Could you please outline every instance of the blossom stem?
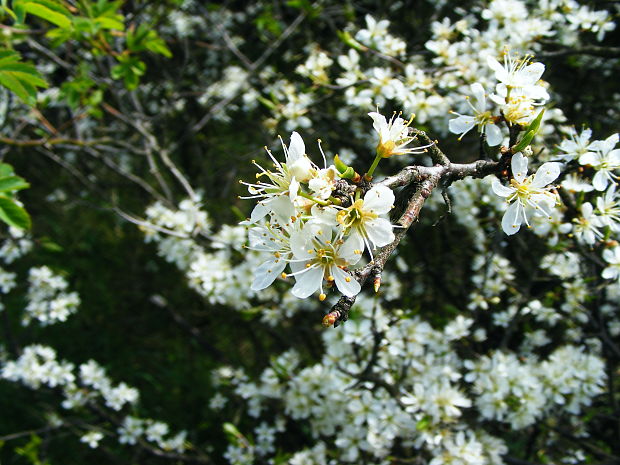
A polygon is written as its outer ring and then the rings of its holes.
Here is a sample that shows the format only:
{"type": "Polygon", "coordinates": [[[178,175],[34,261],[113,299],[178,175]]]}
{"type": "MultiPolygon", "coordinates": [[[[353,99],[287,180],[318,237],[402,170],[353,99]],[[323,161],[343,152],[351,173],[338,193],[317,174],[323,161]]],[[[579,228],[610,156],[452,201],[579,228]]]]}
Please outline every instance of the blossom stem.
{"type": "Polygon", "coordinates": [[[382,157],[380,156],[382,155],[377,154],[367,173],[366,172],[365,177],[371,179],[372,177],[372,175],[382,157]]]}
{"type": "Polygon", "coordinates": [[[320,205],[325,206],[330,205],[330,202],[321,200],[311,196],[311,195],[308,194],[303,192],[299,192],[298,195],[305,198],[310,200],[320,205]]]}

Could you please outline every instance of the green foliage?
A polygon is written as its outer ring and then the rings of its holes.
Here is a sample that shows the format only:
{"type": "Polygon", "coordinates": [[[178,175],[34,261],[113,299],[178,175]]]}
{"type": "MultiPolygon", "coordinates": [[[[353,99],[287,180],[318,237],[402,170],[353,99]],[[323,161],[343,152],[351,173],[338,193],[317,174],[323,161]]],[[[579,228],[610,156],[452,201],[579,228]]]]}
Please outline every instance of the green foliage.
{"type": "Polygon", "coordinates": [[[529,146],[539,129],[545,111],[543,108],[539,113],[535,119],[525,128],[523,137],[516,145],[511,148],[513,153],[519,152],[529,146]]]}
{"type": "Polygon", "coordinates": [[[30,187],[28,183],[22,178],[14,174],[13,169],[10,165],[2,163],[0,166],[0,220],[12,226],[22,229],[30,229],[31,225],[30,217],[24,208],[19,205],[14,197],[14,192],[20,190],[30,187]]]}
{"type": "Polygon", "coordinates": [[[134,52],[150,51],[154,53],[162,55],[168,58],[173,56],[163,40],[158,36],[157,32],[144,24],[140,24],[135,30],[131,29],[127,32],[127,47],[129,51],[134,52]]]}
{"type": "MultiPolygon", "coordinates": [[[[76,8],[69,9],[62,3],[55,0],[14,0],[10,7],[5,0],[2,3],[2,9],[14,22],[14,27],[26,30],[28,17],[33,16],[46,21],[54,26],[46,32],[46,37],[51,40],[53,49],[69,41],[76,41],[89,47],[92,54],[96,56],[114,56],[119,64],[112,68],[111,74],[114,79],[123,81],[127,89],[132,90],[137,87],[146,70],[146,65],[136,54],[151,52],[171,59],[172,54],[165,42],[149,24],[143,24],[130,28],[124,36],[124,41],[117,40],[125,30],[125,18],[119,9],[124,5],[122,1],[97,0],[98,2],[80,1],[76,8]],[[115,50],[120,46],[121,51],[115,50]]],[[[20,62],[20,55],[10,50],[0,51],[0,83],[11,90],[30,106],[35,104],[37,87],[47,87],[47,83],[32,65],[20,62]]],[[[102,114],[98,107],[103,99],[104,89],[83,73],[62,88],[63,94],[72,108],[82,105],[90,107],[87,111],[98,118],[102,114]]]]}
{"type": "Polygon", "coordinates": [[[90,68],[86,63],[79,67],[78,75],[73,79],[65,82],[60,86],[61,95],[67,102],[72,109],[77,109],[80,107],[85,107],[87,113],[99,118],[103,115],[99,105],[103,102],[104,88],[99,85],[89,76],[90,68]]]}
{"type": "Polygon", "coordinates": [[[25,25],[26,15],[29,14],[45,20],[61,28],[69,28],[71,25],[71,14],[67,8],[59,2],[52,0],[14,0],[12,5],[16,18],[16,25],[19,26],[25,25]]]}
{"type": "Polygon", "coordinates": [[[41,447],[42,440],[40,436],[33,434],[30,439],[28,443],[21,447],[16,447],[15,450],[16,454],[23,457],[27,460],[29,464],[34,465],[49,465],[50,462],[46,460],[41,460],[39,456],[39,452],[41,447]]]}
{"type": "Polygon", "coordinates": [[[122,55],[118,57],[119,64],[114,66],[111,71],[111,75],[115,80],[123,79],[127,89],[132,90],[138,86],[140,78],[146,71],[146,64],[137,57],[128,55],[122,55]]]}
{"type": "Polygon", "coordinates": [[[37,88],[47,88],[48,84],[32,64],[21,61],[21,56],[17,52],[10,50],[0,50],[0,84],[7,88],[17,95],[21,100],[30,105],[34,105],[36,100],[37,88]]]}

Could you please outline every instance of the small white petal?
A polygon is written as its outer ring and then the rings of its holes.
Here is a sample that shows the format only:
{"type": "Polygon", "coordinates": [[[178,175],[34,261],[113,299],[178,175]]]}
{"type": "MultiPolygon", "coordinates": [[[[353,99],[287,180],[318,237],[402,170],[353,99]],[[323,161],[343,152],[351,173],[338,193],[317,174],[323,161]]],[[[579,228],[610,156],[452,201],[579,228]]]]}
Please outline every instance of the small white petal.
{"type": "Polygon", "coordinates": [[[483,86],[479,83],[475,83],[470,86],[473,97],[477,100],[478,105],[475,106],[481,111],[485,111],[485,90],[483,86]]]}
{"type": "Polygon", "coordinates": [[[254,223],[258,222],[268,214],[270,210],[269,207],[260,202],[256,204],[256,205],[252,211],[250,219],[251,222],[254,223]]]}
{"type": "Polygon", "coordinates": [[[593,185],[596,190],[601,191],[602,191],[606,189],[609,181],[607,174],[605,171],[598,171],[595,175],[593,179],[593,185]]]}
{"type": "Polygon", "coordinates": [[[361,288],[360,284],[350,274],[339,268],[335,266],[333,266],[330,271],[335,279],[336,285],[339,291],[346,296],[350,297],[354,297],[360,292],[361,288]]]}
{"type": "Polygon", "coordinates": [[[392,228],[392,224],[387,219],[377,218],[365,222],[365,227],[369,240],[377,247],[382,247],[392,242],[395,237],[392,228]]]}
{"type": "Polygon", "coordinates": [[[500,128],[494,124],[490,123],[485,126],[485,132],[487,136],[487,141],[488,145],[492,147],[500,144],[503,140],[503,136],[500,128]]]}
{"type": "Polygon", "coordinates": [[[502,219],[502,228],[504,232],[508,235],[512,235],[519,231],[522,221],[519,202],[516,201],[510,205],[506,211],[502,219]]]}
{"type": "Polygon", "coordinates": [[[338,250],[338,256],[346,261],[348,264],[353,265],[357,263],[360,259],[362,254],[359,252],[364,250],[364,244],[363,240],[359,234],[351,234],[349,238],[345,242],[338,250]]]}
{"type": "Polygon", "coordinates": [[[560,173],[560,164],[553,162],[547,162],[540,166],[535,175],[532,183],[532,187],[537,188],[541,188],[546,186],[557,179],[560,173]]]}
{"type": "Polygon", "coordinates": [[[541,77],[545,70],[544,64],[537,62],[529,65],[517,73],[518,79],[517,85],[523,87],[529,86],[533,86],[541,77]]]}
{"type": "Polygon", "coordinates": [[[582,165],[590,165],[597,166],[600,162],[599,156],[595,153],[591,152],[588,152],[582,155],[581,155],[579,159],[579,163],[582,165]]]}
{"type": "Polygon", "coordinates": [[[273,283],[273,281],[282,273],[287,263],[281,259],[272,259],[262,264],[256,269],[254,274],[255,278],[251,286],[252,290],[256,291],[264,289],[273,283]]]}
{"type": "Polygon", "coordinates": [[[527,174],[528,160],[521,152],[519,152],[512,156],[511,165],[512,173],[515,179],[521,184],[525,178],[527,174]]]}
{"type": "Polygon", "coordinates": [[[462,115],[457,118],[453,119],[449,121],[449,129],[452,133],[459,134],[463,136],[472,129],[475,125],[475,117],[466,115],[462,115]]]}
{"type": "Polygon", "coordinates": [[[487,63],[490,68],[495,72],[495,76],[497,80],[501,82],[505,80],[507,74],[506,70],[503,65],[499,63],[495,57],[491,56],[487,56],[487,63]]]}
{"type": "Polygon", "coordinates": [[[296,161],[305,154],[305,145],[302,138],[298,133],[294,131],[291,135],[290,143],[288,149],[288,155],[286,159],[286,164],[288,166],[296,161]]]}
{"type": "Polygon", "coordinates": [[[492,189],[496,195],[503,197],[508,197],[512,195],[515,191],[515,189],[511,187],[505,186],[496,178],[495,178],[492,183],[492,189]]]}
{"type": "Polygon", "coordinates": [[[320,286],[323,279],[323,268],[318,266],[295,276],[296,283],[291,292],[295,296],[302,299],[306,298],[313,294],[320,286]]]}
{"type": "Polygon", "coordinates": [[[382,132],[387,126],[387,122],[385,117],[379,113],[377,112],[371,112],[367,114],[373,119],[373,127],[380,135],[382,132]]]}
{"type": "Polygon", "coordinates": [[[385,214],[389,212],[394,204],[395,198],[394,194],[390,188],[382,185],[377,185],[368,191],[364,197],[363,210],[372,212],[378,215],[385,214]]]}

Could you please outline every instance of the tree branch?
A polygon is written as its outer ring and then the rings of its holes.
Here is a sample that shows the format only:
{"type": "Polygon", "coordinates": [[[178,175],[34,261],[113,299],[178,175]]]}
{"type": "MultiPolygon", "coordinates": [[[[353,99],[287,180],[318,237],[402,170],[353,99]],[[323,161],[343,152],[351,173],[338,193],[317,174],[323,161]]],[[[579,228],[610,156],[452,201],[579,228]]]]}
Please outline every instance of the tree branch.
{"type": "MultiPolygon", "coordinates": [[[[432,167],[416,166],[407,166],[395,175],[387,178],[377,184],[393,188],[416,184],[416,188],[407,202],[406,207],[396,224],[399,228],[395,234],[395,239],[376,253],[373,260],[363,267],[352,274],[362,286],[370,276],[380,276],[387,261],[414,222],[418,220],[422,206],[435,188],[440,186],[444,189],[455,181],[468,177],[481,178],[500,171],[502,166],[502,162],[482,160],[466,164],[451,164],[448,159],[434,143],[430,151],[434,160],[441,163],[432,167]]],[[[333,318],[327,318],[323,321],[332,322],[334,327],[347,320],[349,311],[357,297],[342,296],[329,313],[333,318]]],[[[415,131],[422,141],[430,143],[430,139],[421,131],[415,131]]]]}

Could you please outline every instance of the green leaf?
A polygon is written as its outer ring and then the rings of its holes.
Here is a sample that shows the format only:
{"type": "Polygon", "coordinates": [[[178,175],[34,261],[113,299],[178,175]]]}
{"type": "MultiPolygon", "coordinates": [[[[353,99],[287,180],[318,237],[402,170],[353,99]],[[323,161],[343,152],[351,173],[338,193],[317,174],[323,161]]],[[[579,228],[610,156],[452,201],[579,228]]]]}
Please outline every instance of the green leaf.
{"type": "Polygon", "coordinates": [[[427,415],[426,415],[416,423],[416,428],[418,431],[422,431],[427,430],[431,423],[431,417],[427,415]]]}
{"type": "Polygon", "coordinates": [[[36,90],[33,94],[31,86],[23,84],[10,73],[0,73],[0,84],[4,86],[10,90],[18,96],[21,100],[30,105],[33,105],[36,97],[36,90]]]}
{"type": "Polygon", "coordinates": [[[533,131],[536,133],[538,132],[545,110],[544,107],[539,113],[536,118],[532,121],[526,129],[526,132],[533,131]]]}
{"type": "Polygon", "coordinates": [[[21,229],[30,229],[31,225],[31,220],[29,215],[24,208],[18,205],[14,200],[4,196],[0,196],[0,219],[9,225],[21,229]]]}
{"type": "Polygon", "coordinates": [[[0,177],[14,176],[14,171],[12,166],[8,164],[4,163],[0,163],[0,177]]]}
{"type": "Polygon", "coordinates": [[[22,178],[18,176],[10,176],[6,177],[0,177],[0,192],[14,191],[24,189],[30,187],[29,183],[22,178]]]}
{"type": "Polygon", "coordinates": [[[67,29],[71,27],[71,20],[69,16],[49,8],[49,6],[36,2],[26,2],[23,6],[25,12],[39,17],[60,27],[60,28],[67,29]]]}
{"type": "Polygon", "coordinates": [[[117,30],[121,31],[124,30],[124,25],[122,21],[122,17],[118,18],[110,17],[100,17],[95,19],[95,23],[99,25],[102,29],[117,30]]]}
{"type": "Polygon", "coordinates": [[[129,30],[127,34],[127,49],[133,52],[148,51],[160,54],[168,58],[172,57],[172,54],[166,45],[164,40],[158,36],[157,32],[145,25],[141,24],[135,31],[129,30]]]}
{"type": "Polygon", "coordinates": [[[520,152],[528,146],[529,146],[534,137],[536,133],[536,131],[528,131],[522,138],[518,143],[511,148],[512,153],[515,153],[520,152]]]}
{"type": "Polygon", "coordinates": [[[13,92],[27,104],[32,105],[36,102],[37,87],[46,88],[48,84],[33,65],[29,63],[22,62],[19,54],[11,50],[0,50],[0,84],[4,86],[13,92]]]}
{"type": "Polygon", "coordinates": [[[17,17],[15,13],[5,5],[2,5],[1,9],[9,15],[13,20],[13,21],[17,22],[17,17]]]}

